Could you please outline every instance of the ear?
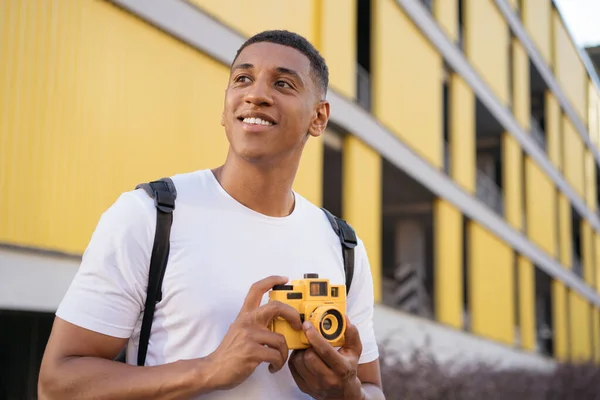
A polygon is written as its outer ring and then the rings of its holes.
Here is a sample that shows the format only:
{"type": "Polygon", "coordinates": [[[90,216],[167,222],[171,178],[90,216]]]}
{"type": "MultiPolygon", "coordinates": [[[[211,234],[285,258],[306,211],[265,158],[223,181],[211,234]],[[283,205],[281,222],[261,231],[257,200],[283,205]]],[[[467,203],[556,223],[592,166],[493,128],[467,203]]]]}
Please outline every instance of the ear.
{"type": "Polygon", "coordinates": [[[308,132],[311,136],[316,137],[320,136],[325,130],[330,116],[330,103],[326,100],[322,100],[316,105],[314,114],[308,132]]]}
{"type": "Polygon", "coordinates": [[[225,126],[225,114],[223,110],[221,117],[221,121],[220,122],[223,127],[225,126]]]}

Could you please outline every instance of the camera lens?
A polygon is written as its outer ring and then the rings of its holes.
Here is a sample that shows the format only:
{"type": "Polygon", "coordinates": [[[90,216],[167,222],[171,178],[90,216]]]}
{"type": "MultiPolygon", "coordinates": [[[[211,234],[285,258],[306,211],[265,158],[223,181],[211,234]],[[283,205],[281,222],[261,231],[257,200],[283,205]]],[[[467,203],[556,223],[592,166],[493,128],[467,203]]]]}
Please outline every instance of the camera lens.
{"type": "Polygon", "coordinates": [[[322,336],[328,340],[334,340],[338,338],[343,332],[344,322],[343,317],[339,311],[335,310],[328,310],[323,316],[321,320],[321,332],[322,336]]]}

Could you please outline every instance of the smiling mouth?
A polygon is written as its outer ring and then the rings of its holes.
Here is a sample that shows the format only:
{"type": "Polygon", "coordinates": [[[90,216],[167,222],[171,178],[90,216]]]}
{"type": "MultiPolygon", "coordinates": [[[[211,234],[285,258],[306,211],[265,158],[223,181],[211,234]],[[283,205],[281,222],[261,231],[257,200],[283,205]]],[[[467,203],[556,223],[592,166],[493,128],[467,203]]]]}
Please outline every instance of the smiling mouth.
{"type": "Polygon", "coordinates": [[[249,118],[241,118],[241,117],[237,119],[249,125],[255,125],[270,126],[275,125],[275,123],[259,118],[247,117],[249,118]]]}

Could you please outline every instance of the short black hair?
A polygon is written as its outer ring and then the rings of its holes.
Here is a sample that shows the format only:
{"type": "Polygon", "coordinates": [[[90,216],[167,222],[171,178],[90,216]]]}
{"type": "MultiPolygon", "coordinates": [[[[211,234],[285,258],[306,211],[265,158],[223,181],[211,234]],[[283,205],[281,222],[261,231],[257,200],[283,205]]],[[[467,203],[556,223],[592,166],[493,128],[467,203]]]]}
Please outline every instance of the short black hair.
{"type": "Polygon", "coordinates": [[[318,85],[322,90],[325,96],[328,89],[329,73],[327,65],[324,59],[313,45],[304,37],[296,33],[285,30],[267,30],[254,35],[245,41],[238,50],[232,64],[236,61],[243,49],[250,45],[255,43],[266,42],[282,45],[294,48],[304,54],[310,61],[313,78],[318,85]]]}

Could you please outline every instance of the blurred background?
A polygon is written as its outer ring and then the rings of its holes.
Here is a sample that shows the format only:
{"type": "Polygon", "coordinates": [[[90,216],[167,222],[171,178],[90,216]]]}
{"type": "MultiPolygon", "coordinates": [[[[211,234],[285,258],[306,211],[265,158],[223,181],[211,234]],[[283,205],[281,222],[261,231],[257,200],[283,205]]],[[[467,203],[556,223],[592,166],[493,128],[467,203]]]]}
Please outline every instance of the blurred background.
{"type": "Polygon", "coordinates": [[[132,190],[138,182],[219,165],[224,159],[228,144],[219,123],[230,62],[244,39],[264,29],[279,28],[295,31],[309,39],[325,57],[330,69],[332,116],[326,135],[309,141],[294,188],[311,201],[350,221],[365,242],[371,261],[377,303],[375,328],[383,350],[406,362],[415,349],[426,349],[439,362],[487,362],[514,370],[551,371],[561,363],[600,363],[600,68],[600,29],[589,16],[600,16],[600,1],[561,0],[0,0],[0,399],[35,399],[39,365],[56,309],[71,280],[100,215],[123,191],[132,190]]]}

